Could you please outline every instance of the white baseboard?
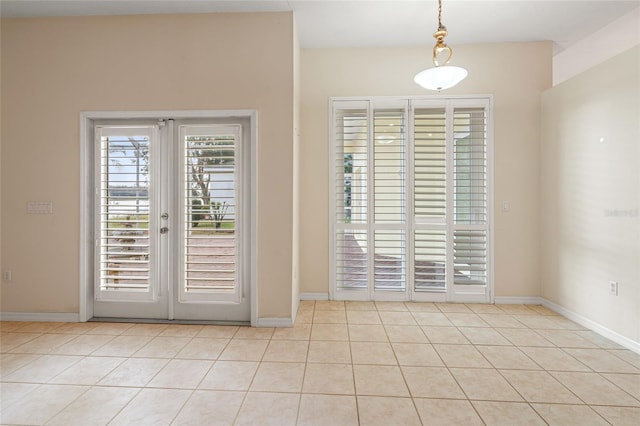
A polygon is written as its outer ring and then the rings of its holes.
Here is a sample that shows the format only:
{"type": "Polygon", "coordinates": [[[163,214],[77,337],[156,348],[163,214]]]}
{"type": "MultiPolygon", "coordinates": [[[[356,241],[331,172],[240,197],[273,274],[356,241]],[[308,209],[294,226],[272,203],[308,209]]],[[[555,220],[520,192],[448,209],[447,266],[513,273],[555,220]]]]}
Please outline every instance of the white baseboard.
{"type": "Polygon", "coordinates": [[[520,304],[537,305],[541,305],[543,299],[539,297],[517,297],[505,296],[501,297],[497,295],[494,299],[494,304],[520,304]]]}
{"type": "Polygon", "coordinates": [[[640,354],[640,342],[637,342],[610,329],[598,323],[546,299],[540,297],[542,305],[587,328],[630,350],[640,354]]]}
{"type": "Polygon", "coordinates": [[[2,312],[0,315],[0,320],[5,321],[20,321],[27,322],[25,321],[44,322],[79,322],[79,313],[39,313],[17,312],[2,312]]]}
{"type": "Polygon", "coordinates": [[[293,322],[292,318],[270,318],[258,318],[257,323],[253,326],[258,327],[293,327],[293,322]]]}
{"type": "MultiPolygon", "coordinates": [[[[539,297],[500,297],[496,296],[495,299],[495,304],[534,304],[538,305],[542,304],[542,299],[539,297]]],[[[300,293],[300,300],[329,300],[329,293],[300,293]]],[[[471,303],[470,301],[465,303],[471,303]]]]}
{"type": "MultiPolygon", "coordinates": [[[[38,313],[16,312],[2,312],[0,315],[0,320],[5,321],[18,321],[25,322],[29,321],[38,322],[79,322],[79,313],[38,313]]],[[[293,318],[258,318],[256,326],[259,327],[293,327],[293,318]]]]}
{"type": "Polygon", "coordinates": [[[329,300],[329,294],[327,293],[300,293],[300,300],[319,300],[324,301],[329,300]]]}

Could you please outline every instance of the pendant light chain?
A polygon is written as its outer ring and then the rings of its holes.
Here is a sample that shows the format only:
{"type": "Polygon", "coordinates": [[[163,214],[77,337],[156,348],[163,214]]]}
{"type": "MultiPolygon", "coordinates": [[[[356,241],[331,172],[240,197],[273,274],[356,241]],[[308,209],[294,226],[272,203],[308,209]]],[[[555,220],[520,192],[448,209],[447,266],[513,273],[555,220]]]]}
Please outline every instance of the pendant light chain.
{"type": "Polygon", "coordinates": [[[445,43],[444,39],[447,35],[447,29],[442,23],[441,14],[442,16],[442,0],[438,0],[438,23],[439,25],[436,32],[433,35],[436,40],[436,44],[433,51],[433,59],[434,65],[438,66],[447,64],[451,58],[452,52],[451,48],[445,43]],[[440,61],[438,57],[440,53],[444,52],[444,51],[448,52],[448,56],[446,57],[444,61],[440,61]]]}

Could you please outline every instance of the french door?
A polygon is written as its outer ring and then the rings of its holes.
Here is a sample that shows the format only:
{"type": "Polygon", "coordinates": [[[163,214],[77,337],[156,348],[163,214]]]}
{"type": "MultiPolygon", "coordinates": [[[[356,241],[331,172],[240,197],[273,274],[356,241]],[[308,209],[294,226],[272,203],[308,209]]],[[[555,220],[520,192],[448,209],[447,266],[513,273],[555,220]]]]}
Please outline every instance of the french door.
{"type": "Polygon", "coordinates": [[[491,123],[490,98],[435,98],[429,99],[363,98],[332,100],[331,185],[332,192],[330,201],[332,298],[349,300],[406,300],[472,302],[489,302],[491,298],[491,241],[490,224],[491,174],[490,135],[491,123]]]}
{"type": "Polygon", "coordinates": [[[93,317],[110,317],[200,320],[249,321],[251,316],[249,286],[250,227],[249,216],[250,209],[248,167],[249,153],[244,122],[231,119],[226,121],[180,120],[163,119],[96,122],[94,128],[94,242],[93,317]]]}

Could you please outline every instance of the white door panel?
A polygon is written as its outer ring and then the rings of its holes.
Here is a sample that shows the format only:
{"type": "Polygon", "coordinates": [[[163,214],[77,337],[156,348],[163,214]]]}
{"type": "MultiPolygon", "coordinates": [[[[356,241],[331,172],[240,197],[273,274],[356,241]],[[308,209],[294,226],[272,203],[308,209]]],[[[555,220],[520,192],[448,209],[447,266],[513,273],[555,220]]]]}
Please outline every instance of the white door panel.
{"type": "Polygon", "coordinates": [[[244,259],[248,257],[246,240],[243,230],[248,229],[242,194],[244,179],[244,153],[242,141],[242,127],[238,125],[179,125],[178,130],[178,144],[180,163],[179,174],[181,178],[179,184],[180,204],[177,208],[180,221],[177,228],[179,243],[178,250],[180,261],[174,293],[176,300],[174,307],[176,317],[200,319],[207,316],[214,309],[219,317],[231,320],[235,312],[248,317],[249,307],[245,297],[247,291],[244,259]]]}

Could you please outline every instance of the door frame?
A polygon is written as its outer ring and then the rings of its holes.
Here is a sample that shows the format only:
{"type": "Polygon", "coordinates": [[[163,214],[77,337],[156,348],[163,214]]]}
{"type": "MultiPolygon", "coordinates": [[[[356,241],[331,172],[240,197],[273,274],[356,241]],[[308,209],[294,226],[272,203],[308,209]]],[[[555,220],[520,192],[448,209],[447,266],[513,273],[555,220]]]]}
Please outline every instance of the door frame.
{"type": "Polygon", "coordinates": [[[257,163],[258,147],[258,110],[162,110],[160,111],[80,111],[80,215],[79,266],[79,321],[85,322],[93,317],[94,282],[94,261],[93,250],[89,250],[90,245],[94,245],[93,230],[94,215],[93,204],[94,195],[93,178],[94,148],[94,123],[98,120],[138,120],[163,119],[212,119],[217,120],[228,118],[248,120],[249,124],[247,131],[250,142],[250,159],[249,163],[250,191],[248,195],[251,205],[249,216],[250,230],[250,259],[248,264],[251,319],[251,325],[256,327],[258,315],[258,301],[257,248],[258,244],[257,221],[257,179],[258,167],[257,163]]]}

